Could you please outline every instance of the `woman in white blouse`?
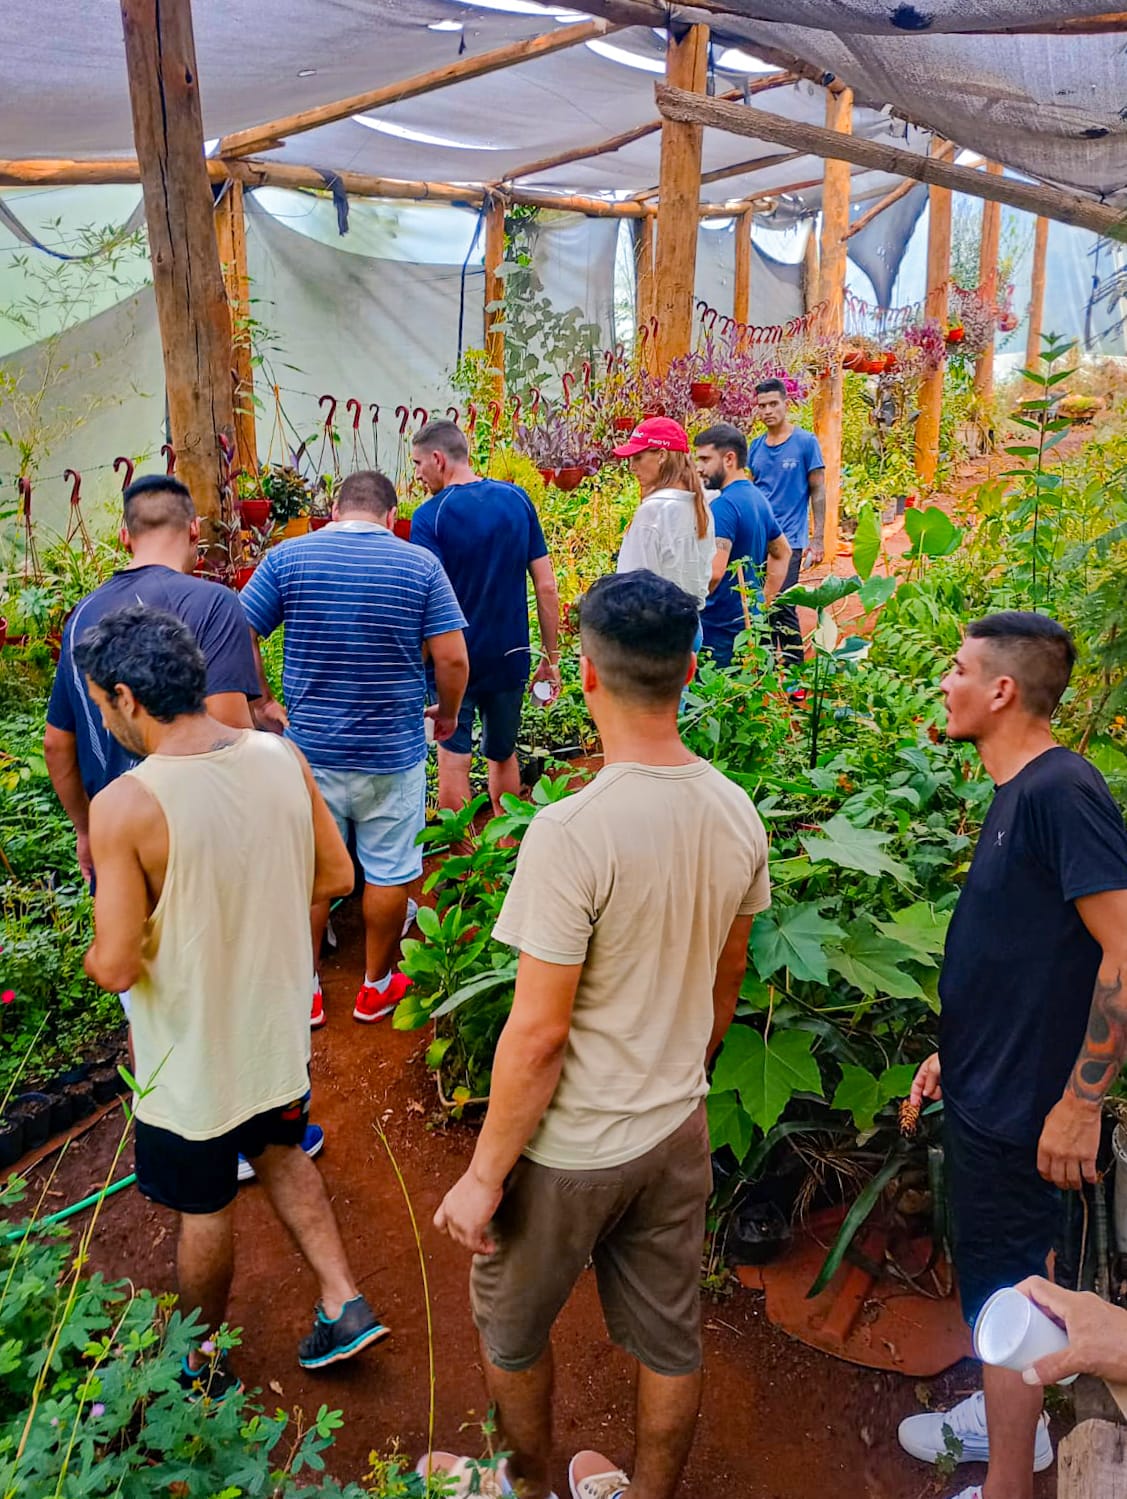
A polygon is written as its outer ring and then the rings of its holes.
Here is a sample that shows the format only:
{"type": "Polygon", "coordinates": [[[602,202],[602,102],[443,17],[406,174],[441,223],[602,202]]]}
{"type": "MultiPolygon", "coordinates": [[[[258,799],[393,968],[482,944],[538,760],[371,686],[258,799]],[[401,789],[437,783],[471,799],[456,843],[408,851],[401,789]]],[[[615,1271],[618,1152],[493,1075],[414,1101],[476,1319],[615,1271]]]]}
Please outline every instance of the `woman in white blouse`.
{"type": "Polygon", "coordinates": [[[664,417],[649,417],[640,422],[626,442],[614,449],[616,456],[628,459],[641,491],[641,501],[623,537],[616,571],[620,573],[646,568],[677,585],[695,598],[699,610],[706,603],[716,547],[712,511],[705,499],[702,482],[691,459],[689,438],[679,423],[664,417]]]}

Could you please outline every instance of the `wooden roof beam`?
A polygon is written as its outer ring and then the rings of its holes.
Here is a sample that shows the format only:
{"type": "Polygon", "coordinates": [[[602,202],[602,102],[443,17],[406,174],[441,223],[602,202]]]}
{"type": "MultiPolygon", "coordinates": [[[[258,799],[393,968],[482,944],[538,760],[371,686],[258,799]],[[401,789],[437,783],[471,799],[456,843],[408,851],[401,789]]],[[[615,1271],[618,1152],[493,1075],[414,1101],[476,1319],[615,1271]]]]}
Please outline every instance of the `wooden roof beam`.
{"type": "Polygon", "coordinates": [[[730,104],[658,83],[655,89],[659,110],[665,117],[679,122],[707,126],[758,140],[765,140],[830,159],[851,161],[854,165],[908,178],[998,202],[1105,235],[1122,237],[1123,209],[1065,190],[984,173],[856,136],[846,136],[815,125],[797,122],[752,107],[730,104]]]}
{"type": "Polygon", "coordinates": [[[218,155],[226,157],[246,156],[281,145],[287,137],[307,132],[361,113],[422,95],[461,81],[481,77],[526,61],[541,58],[612,33],[622,28],[604,19],[595,19],[549,32],[476,55],[466,55],[442,67],[338,101],[304,110],[280,119],[228,135],[221,140],[218,155]]]}

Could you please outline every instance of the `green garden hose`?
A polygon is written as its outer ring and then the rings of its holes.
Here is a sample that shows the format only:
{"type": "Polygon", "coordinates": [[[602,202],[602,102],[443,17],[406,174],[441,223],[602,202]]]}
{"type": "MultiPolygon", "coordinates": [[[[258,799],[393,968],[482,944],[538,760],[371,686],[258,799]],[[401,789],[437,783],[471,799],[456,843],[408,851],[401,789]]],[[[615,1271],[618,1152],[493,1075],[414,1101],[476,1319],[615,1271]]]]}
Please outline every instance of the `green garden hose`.
{"type": "Polygon", "coordinates": [[[130,1174],[106,1188],[92,1193],[78,1202],[34,1222],[27,1226],[8,1230],[3,1236],[4,1242],[10,1242],[24,1237],[38,1229],[52,1226],[66,1220],[98,1202],[107,1198],[136,1182],[135,1172],[130,1174]]]}

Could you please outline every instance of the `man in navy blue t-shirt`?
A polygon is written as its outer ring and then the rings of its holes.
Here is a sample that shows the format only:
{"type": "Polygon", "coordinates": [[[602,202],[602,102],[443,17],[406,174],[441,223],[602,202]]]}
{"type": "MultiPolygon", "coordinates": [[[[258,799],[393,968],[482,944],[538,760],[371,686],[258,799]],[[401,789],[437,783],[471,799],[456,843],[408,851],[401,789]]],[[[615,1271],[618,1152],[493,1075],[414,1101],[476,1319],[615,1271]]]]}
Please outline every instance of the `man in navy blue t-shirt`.
{"type": "MultiPolygon", "coordinates": [[[[753,478],[766,497],[792,550],[788,572],[782,584],[782,593],[797,583],[802,568],[818,566],[824,558],[825,496],[825,466],[817,437],[790,422],[786,387],[780,379],[769,378],[756,385],[758,413],[767,430],[751,443],[748,463],[753,478]]],[[[793,606],[782,604],[772,612],[776,646],[793,666],[802,664],[803,648],[797,613],[793,606]]]]}
{"type": "Polygon", "coordinates": [[[711,502],[717,547],[708,597],[701,618],[704,645],[718,666],[730,667],[736,638],[747,626],[748,618],[777,595],[787,572],[791,548],[764,494],[749,480],[746,470],[748,443],[738,428],[722,422],[702,432],[695,438],[696,464],[707,490],[718,492],[711,502]]]}
{"type": "MultiPolygon", "coordinates": [[[[972,1323],[992,1293],[1043,1272],[1058,1229],[1060,1190],[1096,1181],[1102,1103],[1127,1053],[1127,829],[1101,775],[1087,760],[1054,742],[1050,720],[1070,677],[1076,651],[1066,630],[1044,615],[1010,611],[972,623],[943,684],[949,738],[974,744],[996,789],[947,936],[942,974],[939,1050],[918,1069],[911,1100],[944,1098],[945,1164],[956,1270],[964,1314],[972,1323]]],[[[1041,1419],[1042,1391],[1023,1382],[1021,1371],[984,1366],[984,1390],[948,1411],[908,1417],[900,1426],[900,1442],[912,1455],[929,1462],[948,1451],[945,1428],[950,1428],[963,1461],[988,1461],[990,1493],[1032,1495],[1031,1475],[1053,1462],[1048,1433],[1041,1419]]],[[[959,1499],[978,1499],[980,1490],[968,1487],[959,1499]]]]}
{"type": "Polygon", "coordinates": [[[190,628],[208,663],[207,710],[213,716],[233,728],[253,728],[248,700],[258,697],[258,682],[253,654],[237,595],[214,582],[190,576],[196,560],[199,525],[191,495],[180,481],[162,474],[142,476],[125,490],[121,541],[132,554],[132,562],[78,602],[68,619],[47,712],[44,752],[53,787],[75,829],[78,863],[87,882],[91,875],[88,835],[89,800],[136,763],[105,728],[73,657],[73,642],[105,616],[129,604],[143,603],[172,613],[190,628]]]}
{"type": "Polygon", "coordinates": [[[468,622],[466,636],[470,665],[469,681],[455,733],[438,747],[439,806],[458,809],[470,799],[470,772],[475,717],[481,716],[483,753],[488,763],[489,790],[496,813],[503,793],[519,794],[520,780],[516,751],[523,700],[531,668],[527,583],[532,578],[540,631],[540,653],[533,680],[548,684],[547,702],[559,694],[558,597],[555,577],[538,516],[527,494],[516,485],[475,475],[465,435],[452,421],[434,420],[422,427],[413,440],[412,456],[416,474],[433,496],[412,514],[411,540],[439,557],[468,622]]]}

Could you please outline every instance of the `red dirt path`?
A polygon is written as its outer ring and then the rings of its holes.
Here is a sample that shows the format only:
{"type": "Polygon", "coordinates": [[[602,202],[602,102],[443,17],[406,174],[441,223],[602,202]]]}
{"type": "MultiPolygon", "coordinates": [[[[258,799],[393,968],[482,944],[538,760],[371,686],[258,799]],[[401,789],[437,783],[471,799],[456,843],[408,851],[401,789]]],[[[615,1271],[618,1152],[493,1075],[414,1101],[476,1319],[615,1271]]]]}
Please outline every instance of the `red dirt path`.
{"type": "MultiPolygon", "coordinates": [[[[362,1478],[369,1450],[387,1451],[397,1437],[413,1457],[425,1447],[428,1403],[425,1313],[418,1261],[402,1196],[373,1124],[381,1120],[407,1183],[423,1234],[436,1334],[438,1446],[478,1450],[475,1432],[460,1429],[485,1410],[479,1360],[467,1302],[467,1256],[429,1226],[434,1209],[471,1154],[473,1135],[468,1126],[432,1126],[434,1090],[422,1063],[423,1033],[401,1035],[385,1025],[364,1029],[350,1019],[362,942],[355,900],[340,914],[341,957],[323,965],[329,1024],[313,1038],[314,1117],[326,1127],[327,1142],[321,1163],[362,1289],[394,1331],[388,1343],[323,1376],[307,1375],[296,1366],[295,1345],[309,1327],[316,1286],[256,1187],[243,1188],[237,1209],[238,1261],[229,1319],[246,1330],[236,1364],[249,1385],[264,1389],[266,1405],[341,1408],[347,1420],[328,1464],[338,1478],[362,1478]]],[[[936,1485],[932,1473],[901,1454],[894,1436],[899,1417],[918,1409],[914,1380],[859,1369],[804,1348],[766,1322],[759,1293],[738,1290],[728,1299],[705,1303],[706,1381],[701,1423],[681,1493],[699,1499],[826,1499],[827,1494],[909,1499],[957,1491],[962,1484],[936,1485]]],[[[608,1344],[590,1273],[561,1317],[557,1331],[556,1488],[566,1494],[566,1458],[577,1447],[599,1447],[620,1462],[629,1459],[632,1415],[629,1360],[608,1344]]],[[[157,1289],[174,1287],[173,1217],[129,1189],[106,1203],[93,1239],[91,1269],[157,1289]]],[[[116,1111],[70,1147],[54,1177],[45,1212],[77,1200],[103,1181],[122,1121],[116,1111]]],[[[975,1370],[967,1363],[932,1384],[935,1401],[974,1389],[975,1370]]],[[[1038,1482],[1040,1499],[1054,1492],[1051,1472],[1038,1482]]],[[[32,1179],[37,1189],[50,1161],[32,1179]]]]}

